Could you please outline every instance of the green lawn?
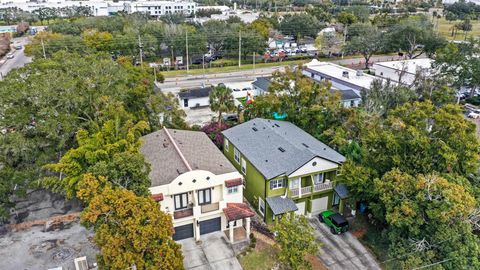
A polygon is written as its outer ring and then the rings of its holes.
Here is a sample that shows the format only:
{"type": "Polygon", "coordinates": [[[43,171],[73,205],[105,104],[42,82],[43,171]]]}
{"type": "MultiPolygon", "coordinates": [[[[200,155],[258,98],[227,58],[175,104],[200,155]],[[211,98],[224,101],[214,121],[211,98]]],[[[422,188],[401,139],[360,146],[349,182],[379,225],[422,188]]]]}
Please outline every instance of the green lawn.
{"type": "MultiPolygon", "coordinates": [[[[234,71],[249,70],[253,69],[253,64],[246,64],[239,67],[237,65],[222,67],[209,68],[205,70],[206,74],[215,73],[229,72],[234,71]]],[[[162,73],[166,78],[171,77],[182,76],[187,75],[200,75],[204,73],[203,69],[191,69],[188,73],[184,70],[162,71],[162,73]]],[[[299,60],[280,62],[259,63],[255,65],[255,68],[260,68],[278,66],[296,65],[302,63],[310,61],[310,59],[307,60],[303,59],[304,60],[299,60]]]]}
{"type": "MultiPolygon", "coordinates": [[[[438,20],[438,32],[445,37],[450,40],[464,40],[464,34],[462,31],[458,31],[456,36],[454,38],[451,34],[452,30],[452,27],[457,23],[462,21],[448,21],[443,17],[438,20]]],[[[480,36],[480,21],[478,20],[473,20],[471,21],[472,25],[472,31],[468,33],[468,37],[469,36],[477,37],[480,36]]],[[[437,23],[436,19],[434,23],[437,23]]]]}
{"type": "Polygon", "coordinates": [[[276,252],[273,247],[269,245],[265,245],[261,250],[256,249],[247,254],[238,258],[241,265],[244,270],[260,270],[260,269],[264,270],[271,269],[275,266],[276,258],[276,252]]]}

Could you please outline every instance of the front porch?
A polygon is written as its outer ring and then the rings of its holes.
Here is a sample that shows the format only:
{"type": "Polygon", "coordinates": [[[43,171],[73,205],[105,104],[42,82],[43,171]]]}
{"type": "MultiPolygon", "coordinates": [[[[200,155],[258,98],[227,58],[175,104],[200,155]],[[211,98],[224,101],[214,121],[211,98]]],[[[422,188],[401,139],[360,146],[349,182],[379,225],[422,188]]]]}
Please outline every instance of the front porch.
{"type": "MultiPolygon", "coordinates": [[[[238,226],[240,227],[233,228],[233,236],[234,242],[230,241],[232,244],[245,241],[248,240],[248,235],[246,229],[242,226],[238,226]]],[[[230,229],[228,229],[223,231],[227,238],[230,240],[230,229]]]]}
{"type": "Polygon", "coordinates": [[[230,243],[234,244],[236,242],[243,241],[248,238],[251,231],[251,219],[255,214],[249,207],[246,203],[227,203],[227,207],[223,209],[228,226],[226,227],[229,229],[224,231],[227,235],[227,230],[228,234],[227,236],[230,242],[230,243]],[[242,226],[235,227],[237,220],[242,220],[242,226]]]}

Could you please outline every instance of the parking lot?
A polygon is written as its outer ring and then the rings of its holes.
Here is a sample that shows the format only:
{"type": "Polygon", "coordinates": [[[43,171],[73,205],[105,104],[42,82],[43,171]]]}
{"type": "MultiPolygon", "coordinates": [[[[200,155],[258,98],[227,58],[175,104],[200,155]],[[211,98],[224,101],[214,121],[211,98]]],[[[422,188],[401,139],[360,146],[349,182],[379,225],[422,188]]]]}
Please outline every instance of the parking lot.
{"type": "Polygon", "coordinates": [[[373,255],[349,232],[344,233],[340,235],[335,235],[331,233],[329,228],[324,224],[319,222],[317,218],[313,218],[309,220],[310,225],[315,229],[315,237],[322,243],[319,256],[322,262],[326,265],[328,269],[335,270],[346,270],[344,269],[353,270],[382,270],[375,260],[373,255]]]}

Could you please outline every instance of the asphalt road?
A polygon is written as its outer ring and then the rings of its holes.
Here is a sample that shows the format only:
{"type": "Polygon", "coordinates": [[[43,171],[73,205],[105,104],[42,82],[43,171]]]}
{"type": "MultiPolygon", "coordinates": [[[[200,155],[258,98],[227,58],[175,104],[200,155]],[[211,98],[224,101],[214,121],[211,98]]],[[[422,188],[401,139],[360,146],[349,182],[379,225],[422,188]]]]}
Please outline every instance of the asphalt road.
{"type": "MultiPolygon", "coordinates": [[[[242,83],[254,81],[256,77],[270,75],[277,70],[283,71],[285,67],[267,67],[263,68],[260,68],[248,70],[231,72],[200,75],[191,75],[166,78],[164,82],[157,85],[161,90],[167,92],[178,93],[182,89],[201,86],[202,83],[215,85],[219,83],[242,83]]],[[[355,58],[353,59],[339,59],[331,62],[344,65],[358,65],[364,58],[355,58]]],[[[399,57],[391,56],[373,56],[370,61],[372,62],[385,61],[397,60],[399,57]]]]}
{"type": "Polygon", "coordinates": [[[328,269],[333,270],[381,270],[381,268],[375,260],[373,255],[349,232],[344,233],[340,235],[335,235],[331,233],[328,227],[324,224],[319,222],[315,217],[309,220],[310,225],[315,229],[315,236],[322,244],[319,257],[321,261],[325,264],[328,269]]]}
{"type": "Polygon", "coordinates": [[[22,49],[20,50],[16,50],[14,49],[10,52],[14,54],[14,58],[12,59],[6,59],[6,55],[5,57],[6,61],[3,65],[0,66],[0,80],[3,80],[3,77],[7,74],[13,69],[19,68],[32,61],[32,57],[27,57],[24,53],[24,47],[29,41],[28,37],[22,37],[18,38],[14,38],[13,41],[13,45],[22,45],[22,49]]]}

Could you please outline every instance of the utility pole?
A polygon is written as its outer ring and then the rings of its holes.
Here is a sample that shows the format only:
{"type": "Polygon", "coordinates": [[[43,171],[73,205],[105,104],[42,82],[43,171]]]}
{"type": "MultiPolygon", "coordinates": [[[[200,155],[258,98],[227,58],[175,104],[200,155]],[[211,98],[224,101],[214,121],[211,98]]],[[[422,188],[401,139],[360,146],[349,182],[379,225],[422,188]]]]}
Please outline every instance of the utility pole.
{"type": "Polygon", "coordinates": [[[139,33],[138,38],[139,54],[140,64],[143,69],[143,46],[141,42],[141,38],[139,33]]]}
{"type": "Polygon", "coordinates": [[[255,59],[256,61],[255,56],[255,52],[253,52],[253,75],[255,78],[255,59]]]}
{"type": "Polygon", "coordinates": [[[187,64],[186,68],[188,74],[189,71],[189,60],[188,45],[188,33],[187,30],[185,34],[186,36],[186,62],[187,64]]]}
{"type": "Polygon", "coordinates": [[[43,52],[43,56],[46,60],[46,55],[44,43],[42,38],[41,40],[41,43],[43,52]]]}
{"type": "Polygon", "coordinates": [[[241,67],[241,31],[239,31],[239,59],[238,66],[241,67]]]}

